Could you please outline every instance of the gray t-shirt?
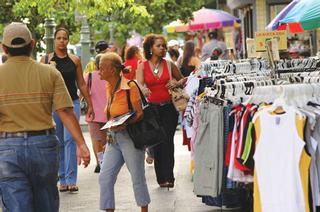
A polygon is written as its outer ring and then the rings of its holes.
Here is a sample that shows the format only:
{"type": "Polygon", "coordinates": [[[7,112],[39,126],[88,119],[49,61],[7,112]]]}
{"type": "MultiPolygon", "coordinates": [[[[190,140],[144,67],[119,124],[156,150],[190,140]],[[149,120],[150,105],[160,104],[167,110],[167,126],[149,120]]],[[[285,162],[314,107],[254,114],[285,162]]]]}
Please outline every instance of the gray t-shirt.
{"type": "Polygon", "coordinates": [[[218,47],[219,48],[222,50],[222,54],[221,57],[222,59],[226,59],[226,50],[227,48],[225,43],[221,41],[219,41],[215,39],[212,40],[204,45],[202,49],[202,52],[201,61],[205,61],[206,59],[210,58],[211,55],[214,49],[218,47]]]}

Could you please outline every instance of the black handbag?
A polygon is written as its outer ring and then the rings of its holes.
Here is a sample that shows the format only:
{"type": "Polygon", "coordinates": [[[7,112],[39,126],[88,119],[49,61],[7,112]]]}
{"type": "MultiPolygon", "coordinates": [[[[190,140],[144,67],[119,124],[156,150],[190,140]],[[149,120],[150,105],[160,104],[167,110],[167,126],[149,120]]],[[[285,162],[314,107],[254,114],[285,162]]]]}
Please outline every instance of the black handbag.
{"type": "MultiPolygon", "coordinates": [[[[135,81],[132,80],[127,83],[133,82],[136,84],[139,90],[143,111],[143,118],[139,121],[135,123],[127,125],[126,129],[127,129],[128,133],[134,144],[135,148],[139,149],[150,148],[160,144],[167,138],[166,132],[161,122],[159,111],[157,108],[157,106],[148,104],[143,94],[138,85],[135,81]]],[[[127,90],[127,99],[129,111],[132,113],[133,109],[130,98],[130,90],[127,90]]]]}

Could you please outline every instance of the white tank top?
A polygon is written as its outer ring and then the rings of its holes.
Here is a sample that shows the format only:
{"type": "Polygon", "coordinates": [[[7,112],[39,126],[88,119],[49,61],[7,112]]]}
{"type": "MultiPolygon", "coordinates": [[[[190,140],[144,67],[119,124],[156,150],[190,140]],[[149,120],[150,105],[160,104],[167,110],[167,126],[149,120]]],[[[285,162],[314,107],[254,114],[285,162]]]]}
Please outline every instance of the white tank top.
{"type": "Polygon", "coordinates": [[[305,206],[303,190],[299,168],[300,159],[305,143],[304,141],[300,139],[296,126],[296,112],[292,109],[288,109],[285,114],[272,115],[266,110],[260,112],[260,137],[256,147],[256,150],[254,155],[255,167],[260,195],[260,199],[262,212],[305,212],[305,206]]]}

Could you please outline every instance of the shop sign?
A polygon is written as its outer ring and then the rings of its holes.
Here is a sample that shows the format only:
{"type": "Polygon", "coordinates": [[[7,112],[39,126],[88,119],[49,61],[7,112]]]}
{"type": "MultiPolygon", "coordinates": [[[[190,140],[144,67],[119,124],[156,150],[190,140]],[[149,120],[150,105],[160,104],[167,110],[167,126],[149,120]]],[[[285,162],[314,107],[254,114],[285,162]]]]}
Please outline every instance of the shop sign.
{"type": "Polygon", "coordinates": [[[282,30],[283,31],[265,32],[256,32],[255,35],[256,51],[266,51],[266,41],[274,39],[277,39],[278,41],[278,49],[281,50],[287,50],[287,35],[286,31],[282,30]]]}

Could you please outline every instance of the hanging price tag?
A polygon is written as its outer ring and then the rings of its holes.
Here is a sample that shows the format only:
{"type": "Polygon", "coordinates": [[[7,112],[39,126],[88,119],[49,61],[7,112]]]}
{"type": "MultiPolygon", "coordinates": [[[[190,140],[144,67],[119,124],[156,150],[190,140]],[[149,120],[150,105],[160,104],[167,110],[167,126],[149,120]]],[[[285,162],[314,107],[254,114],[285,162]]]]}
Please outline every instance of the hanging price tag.
{"type": "Polygon", "coordinates": [[[272,48],[271,48],[273,56],[274,61],[278,61],[280,60],[279,49],[279,43],[277,38],[273,38],[271,41],[272,48]]]}
{"type": "Polygon", "coordinates": [[[234,36],[232,32],[227,32],[229,33],[224,33],[226,46],[227,46],[227,49],[235,49],[235,47],[234,36]]]}
{"type": "Polygon", "coordinates": [[[247,52],[247,57],[250,58],[255,58],[257,57],[255,44],[255,40],[251,38],[247,38],[246,40],[247,52]]]}

